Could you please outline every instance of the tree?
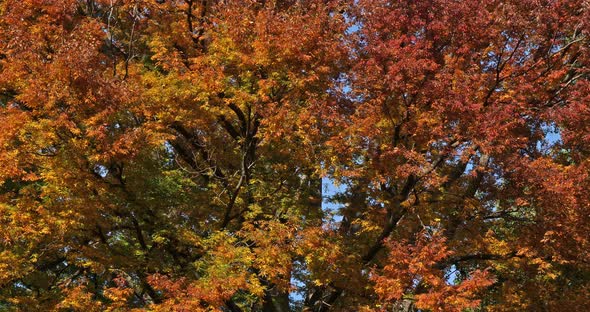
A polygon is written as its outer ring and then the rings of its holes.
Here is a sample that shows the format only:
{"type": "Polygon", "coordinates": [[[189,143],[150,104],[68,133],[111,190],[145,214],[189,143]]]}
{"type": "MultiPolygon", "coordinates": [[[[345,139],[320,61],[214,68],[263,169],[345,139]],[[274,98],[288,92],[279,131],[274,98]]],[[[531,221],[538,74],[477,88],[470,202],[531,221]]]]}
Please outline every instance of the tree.
{"type": "Polygon", "coordinates": [[[590,7],[581,1],[317,0],[282,1],[238,0],[213,1],[179,0],[5,0],[0,3],[0,229],[0,307],[7,310],[40,311],[52,310],[257,311],[347,311],[580,310],[590,306],[590,202],[589,121],[590,7]],[[322,180],[338,185],[339,193],[329,198],[339,209],[326,209],[322,180]]]}

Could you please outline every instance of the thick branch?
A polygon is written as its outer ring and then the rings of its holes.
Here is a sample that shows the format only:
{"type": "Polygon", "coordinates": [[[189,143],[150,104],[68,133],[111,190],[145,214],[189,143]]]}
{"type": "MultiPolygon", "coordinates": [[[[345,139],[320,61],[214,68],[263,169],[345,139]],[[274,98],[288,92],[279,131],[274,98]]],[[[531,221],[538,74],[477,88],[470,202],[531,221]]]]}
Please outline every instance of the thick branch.
{"type": "Polygon", "coordinates": [[[435,266],[438,269],[444,269],[449,266],[453,264],[457,264],[461,262],[472,261],[477,261],[500,260],[507,260],[511,258],[525,258],[525,255],[518,254],[518,253],[514,251],[507,254],[492,254],[480,253],[458,256],[452,257],[443,262],[440,263],[435,266]]]}
{"type": "MultiPolygon", "coordinates": [[[[208,151],[204,148],[204,144],[201,142],[196,134],[192,134],[183,126],[179,122],[175,122],[175,123],[171,125],[171,128],[177,131],[192,147],[194,149],[199,152],[202,158],[213,170],[214,176],[219,179],[224,187],[228,188],[229,186],[227,179],[225,175],[222,171],[215,163],[211,157],[208,151]]],[[[190,158],[190,154],[185,151],[179,150],[184,160],[185,156],[190,158]]],[[[196,165],[193,158],[193,162],[195,165],[195,170],[197,170],[196,165]]]]}

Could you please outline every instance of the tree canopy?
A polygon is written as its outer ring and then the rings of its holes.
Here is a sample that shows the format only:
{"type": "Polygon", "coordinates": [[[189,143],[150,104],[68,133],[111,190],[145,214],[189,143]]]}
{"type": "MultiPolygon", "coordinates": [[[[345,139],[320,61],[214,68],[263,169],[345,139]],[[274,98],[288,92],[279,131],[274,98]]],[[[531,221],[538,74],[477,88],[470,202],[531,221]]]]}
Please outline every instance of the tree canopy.
{"type": "Polygon", "coordinates": [[[588,1],[572,0],[0,0],[0,310],[13,311],[491,311],[581,311],[590,309],[590,7],[588,1]]]}

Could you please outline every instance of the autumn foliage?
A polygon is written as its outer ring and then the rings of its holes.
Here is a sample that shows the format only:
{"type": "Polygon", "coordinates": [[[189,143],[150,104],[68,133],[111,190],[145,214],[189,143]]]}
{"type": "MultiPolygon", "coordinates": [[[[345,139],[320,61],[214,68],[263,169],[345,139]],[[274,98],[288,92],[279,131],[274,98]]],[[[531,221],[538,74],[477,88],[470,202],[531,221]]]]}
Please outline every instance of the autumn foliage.
{"type": "Polygon", "coordinates": [[[0,0],[0,311],[585,311],[590,309],[590,4],[577,0],[0,0]]]}

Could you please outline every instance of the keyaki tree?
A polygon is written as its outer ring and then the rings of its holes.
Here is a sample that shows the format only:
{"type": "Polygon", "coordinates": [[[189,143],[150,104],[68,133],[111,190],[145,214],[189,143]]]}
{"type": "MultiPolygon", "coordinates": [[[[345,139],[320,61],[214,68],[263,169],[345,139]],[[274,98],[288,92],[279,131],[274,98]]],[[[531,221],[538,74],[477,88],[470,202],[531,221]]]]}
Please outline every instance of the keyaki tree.
{"type": "Polygon", "coordinates": [[[0,311],[586,311],[590,304],[590,4],[578,0],[0,0],[0,311]],[[331,184],[333,196],[322,196],[322,184],[331,184]]]}

